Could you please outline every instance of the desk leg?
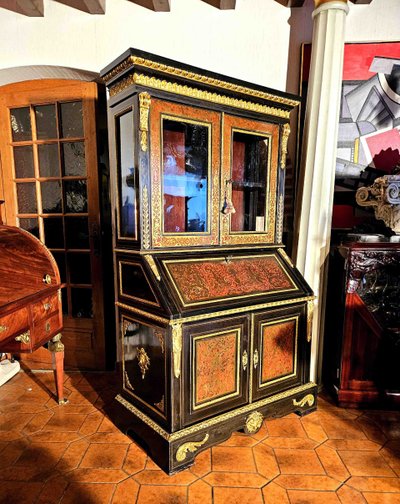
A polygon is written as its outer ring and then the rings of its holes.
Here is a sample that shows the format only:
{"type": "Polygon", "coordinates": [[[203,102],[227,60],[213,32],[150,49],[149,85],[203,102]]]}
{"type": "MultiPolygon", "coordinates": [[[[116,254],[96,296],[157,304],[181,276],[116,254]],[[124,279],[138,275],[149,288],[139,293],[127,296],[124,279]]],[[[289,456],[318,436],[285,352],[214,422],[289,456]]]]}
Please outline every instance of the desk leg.
{"type": "Polygon", "coordinates": [[[61,332],[60,334],[55,335],[49,343],[48,348],[52,355],[52,364],[54,375],[56,387],[56,392],[59,405],[67,404],[68,400],[64,398],[63,388],[64,374],[64,346],[61,340],[61,332]]]}

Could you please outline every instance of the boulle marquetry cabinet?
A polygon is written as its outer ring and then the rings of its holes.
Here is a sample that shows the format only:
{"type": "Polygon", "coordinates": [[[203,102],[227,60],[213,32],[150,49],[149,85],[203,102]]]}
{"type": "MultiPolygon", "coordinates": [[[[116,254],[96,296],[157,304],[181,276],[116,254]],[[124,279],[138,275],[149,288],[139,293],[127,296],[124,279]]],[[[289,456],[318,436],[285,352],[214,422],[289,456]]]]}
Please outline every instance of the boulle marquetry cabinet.
{"type": "Polygon", "coordinates": [[[117,318],[119,328],[119,356],[122,363],[122,382],[117,401],[129,422],[129,430],[166,472],[172,473],[189,466],[201,451],[229,437],[234,430],[244,429],[248,433],[257,432],[266,416],[309,412],[316,408],[316,385],[308,381],[313,298],[311,290],[289,259],[281,242],[283,221],[285,168],[290,112],[298,103],[297,97],[216,74],[137,50],[130,49],[101,73],[109,89],[109,121],[115,222],[114,249],[117,318]]]}

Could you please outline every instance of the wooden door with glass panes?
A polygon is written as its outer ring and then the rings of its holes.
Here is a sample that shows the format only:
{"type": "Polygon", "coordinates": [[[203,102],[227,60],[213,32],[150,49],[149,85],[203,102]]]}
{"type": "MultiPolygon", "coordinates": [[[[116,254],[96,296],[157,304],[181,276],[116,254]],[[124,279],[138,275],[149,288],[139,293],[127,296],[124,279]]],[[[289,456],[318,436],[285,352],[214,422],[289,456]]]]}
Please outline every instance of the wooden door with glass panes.
{"type": "MultiPolygon", "coordinates": [[[[100,239],[99,185],[95,119],[97,94],[97,84],[77,81],[44,80],[25,82],[2,87],[0,99],[0,140],[2,187],[0,185],[0,199],[5,199],[5,213],[3,217],[6,224],[19,226],[36,236],[49,248],[56,260],[60,270],[61,279],[66,285],[62,290],[62,301],[64,317],[63,341],[66,347],[65,356],[67,366],[83,368],[104,368],[104,334],[100,239]]],[[[40,361],[47,361],[47,352],[30,357],[40,361]]]]}

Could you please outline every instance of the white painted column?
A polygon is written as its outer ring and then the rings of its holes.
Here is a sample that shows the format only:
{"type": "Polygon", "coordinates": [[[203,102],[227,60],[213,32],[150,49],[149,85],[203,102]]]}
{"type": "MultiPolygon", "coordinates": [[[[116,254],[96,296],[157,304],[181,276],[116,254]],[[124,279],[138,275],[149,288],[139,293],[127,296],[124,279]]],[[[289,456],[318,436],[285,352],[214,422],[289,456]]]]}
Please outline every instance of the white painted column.
{"type": "Polygon", "coordinates": [[[311,351],[311,381],[319,379],[318,360],[323,331],[324,294],[326,270],[325,263],[329,253],[334,186],[339,113],[341,93],[346,16],[348,12],[347,0],[335,1],[315,0],[317,7],[313,13],[313,31],[312,50],[303,139],[300,182],[302,191],[298,198],[295,260],[298,268],[312,288],[316,296],[313,324],[313,335],[311,351]]]}

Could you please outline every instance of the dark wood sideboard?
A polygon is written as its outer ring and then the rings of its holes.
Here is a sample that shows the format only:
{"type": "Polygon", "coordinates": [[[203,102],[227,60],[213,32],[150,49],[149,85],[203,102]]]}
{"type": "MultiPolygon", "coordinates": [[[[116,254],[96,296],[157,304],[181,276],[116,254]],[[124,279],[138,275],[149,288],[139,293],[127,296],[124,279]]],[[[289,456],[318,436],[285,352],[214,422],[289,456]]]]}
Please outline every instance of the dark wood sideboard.
{"type": "Polygon", "coordinates": [[[56,393],[59,404],[65,403],[63,392],[63,376],[64,346],[61,341],[62,322],[61,289],[60,275],[55,261],[45,246],[37,239],[26,231],[14,227],[3,225],[0,219],[0,352],[16,354],[33,352],[45,344],[51,353],[56,385],[56,393]]]}
{"type": "Polygon", "coordinates": [[[324,385],[333,392],[340,406],[348,407],[364,407],[369,405],[400,406],[400,375],[399,371],[400,353],[400,244],[385,242],[370,243],[354,242],[334,247],[331,254],[329,270],[327,316],[324,351],[324,385]]]}

